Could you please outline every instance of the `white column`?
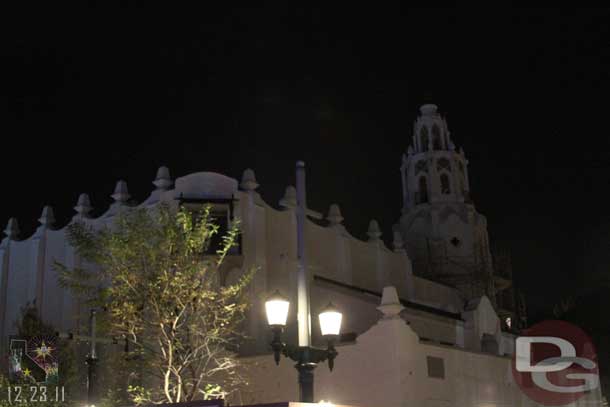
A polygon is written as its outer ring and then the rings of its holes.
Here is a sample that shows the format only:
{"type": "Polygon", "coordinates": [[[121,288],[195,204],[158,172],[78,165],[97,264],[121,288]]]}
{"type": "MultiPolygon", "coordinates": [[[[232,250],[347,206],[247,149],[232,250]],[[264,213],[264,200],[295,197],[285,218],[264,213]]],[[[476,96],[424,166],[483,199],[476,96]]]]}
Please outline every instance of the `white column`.
{"type": "Polygon", "coordinates": [[[299,161],[296,166],[297,190],[297,255],[298,259],[297,282],[298,330],[299,346],[303,347],[310,346],[311,326],[308,279],[305,252],[305,244],[304,231],[306,219],[305,213],[306,203],[305,162],[299,161]]]}

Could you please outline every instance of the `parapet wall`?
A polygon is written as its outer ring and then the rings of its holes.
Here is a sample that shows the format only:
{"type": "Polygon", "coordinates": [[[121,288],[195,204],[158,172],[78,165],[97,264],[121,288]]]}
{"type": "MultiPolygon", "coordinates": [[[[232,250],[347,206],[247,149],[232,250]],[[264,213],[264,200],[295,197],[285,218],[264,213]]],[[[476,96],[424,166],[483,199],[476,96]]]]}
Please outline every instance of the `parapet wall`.
{"type": "MultiPolygon", "coordinates": [[[[224,175],[206,172],[191,174],[177,179],[174,187],[167,168],[161,167],[153,183],[155,187],[150,196],[136,207],[151,207],[162,201],[176,206],[181,200],[200,201],[226,199],[233,205],[233,215],[242,218],[242,255],[237,263],[244,267],[258,266],[260,270],[255,279],[252,300],[259,305],[264,294],[277,287],[285,289],[287,294],[291,293],[296,262],[295,218],[296,196],[293,186],[288,188],[277,209],[266,203],[256,191],[259,186],[252,170],[246,170],[240,182],[224,175]]],[[[81,265],[81,260],[66,240],[66,225],[60,228],[56,227],[52,208],[46,206],[39,220],[40,225],[32,236],[19,241],[19,230],[16,219],[11,218],[4,232],[6,236],[0,244],[0,337],[4,341],[7,336],[15,331],[14,323],[19,316],[20,310],[27,302],[36,303],[44,320],[60,330],[79,330],[78,315],[85,312],[71,294],[59,286],[53,264],[58,261],[70,266],[81,265]]],[[[380,291],[383,286],[396,285],[401,297],[417,302],[416,284],[412,274],[411,263],[404,249],[400,235],[395,234],[393,248],[387,248],[381,238],[381,231],[376,221],[370,221],[367,242],[353,237],[344,227],[339,205],[331,205],[326,217],[310,209],[305,231],[310,276],[318,275],[344,283],[380,291]]],[[[110,226],[117,213],[133,208],[125,181],[119,181],[112,196],[114,201],[103,214],[95,218],[90,216],[92,206],[87,194],[81,194],[74,209],[76,213],[70,222],[83,221],[95,228],[110,226]]],[[[259,321],[252,324],[253,333],[259,330],[262,323],[259,309],[255,316],[259,321]]],[[[444,295],[445,287],[438,286],[438,294],[444,295]]]]}

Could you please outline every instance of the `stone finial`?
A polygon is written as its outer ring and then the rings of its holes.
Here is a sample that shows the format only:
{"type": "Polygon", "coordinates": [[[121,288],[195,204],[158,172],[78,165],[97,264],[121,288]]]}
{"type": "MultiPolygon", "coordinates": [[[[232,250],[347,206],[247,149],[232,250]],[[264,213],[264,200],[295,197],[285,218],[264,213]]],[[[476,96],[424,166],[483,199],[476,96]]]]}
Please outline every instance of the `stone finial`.
{"type": "Polygon", "coordinates": [[[330,224],[332,226],[340,225],[344,219],[341,213],[340,208],[338,204],[331,204],[329,208],[328,214],[326,218],[327,220],[330,224]]]}
{"type": "Polygon", "coordinates": [[[20,232],[17,220],[17,219],[13,217],[8,220],[8,221],[7,225],[4,231],[4,234],[10,239],[14,240],[18,236],[20,232]]]}
{"type": "Polygon", "coordinates": [[[456,147],[454,143],[452,143],[454,142],[450,140],[449,143],[449,150],[454,151],[455,151],[456,147]]]}
{"type": "Polygon", "coordinates": [[[408,155],[413,155],[414,151],[413,147],[411,146],[413,145],[409,145],[407,152],[408,155]]]}
{"type": "Polygon", "coordinates": [[[55,222],[54,212],[52,208],[52,207],[47,205],[43,209],[41,216],[38,220],[41,225],[45,227],[51,227],[55,222]]]}
{"type": "Polygon", "coordinates": [[[461,156],[465,156],[465,153],[462,147],[461,148],[460,146],[459,153],[461,156]]]}
{"type": "Polygon", "coordinates": [[[257,183],[254,171],[252,169],[248,168],[243,172],[242,179],[240,185],[241,188],[247,191],[252,191],[258,188],[259,184],[257,183]]]}
{"type": "Polygon", "coordinates": [[[396,252],[400,252],[404,251],[404,241],[403,241],[401,233],[399,231],[395,230],[393,233],[393,243],[394,251],[396,252]]]}
{"type": "Polygon", "coordinates": [[[367,234],[369,238],[368,241],[371,242],[377,242],[382,235],[378,223],[376,220],[371,220],[368,229],[367,234]]]}
{"type": "Polygon", "coordinates": [[[400,313],[405,307],[401,304],[395,287],[391,286],[383,287],[383,292],[381,302],[381,304],[376,308],[383,313],[383,319],[388,319],[399,318],[400,313]]]}
{"type": "Polygon", "coordinates": [[[128,192],[127,183],[123,180],[119,180],[116,185],[114,192],[111,196],[116,202],[122,203],[126,203],[130,196],[128,192]]]}
{"type": "Polygon", "coordinates": [[[89,212],[92,210],[92,205],[91,207],[89,196],[85,193],[81,193],[83,194],[80,194],[78,199],[77,204],[74,208],[74,209],[80,216],[87,217],[89,212]]]}
{"type": "Polygon", "coordinates": [[[296,190],[294,186],[288,185],[290,186],[287,186],[283,197],[280,201],[279,204],[284,207],[289,208],[296,208],[297,206],[297,199],[296,190]]]}
{"type": "Polygon", "coordinates": [[[166,190],[171,187],[173,183],[171,179],[169,169],[165,166],[161,166],[157,171],[156,177],[153,183],[157,188],[157,190],[166,190]]]}

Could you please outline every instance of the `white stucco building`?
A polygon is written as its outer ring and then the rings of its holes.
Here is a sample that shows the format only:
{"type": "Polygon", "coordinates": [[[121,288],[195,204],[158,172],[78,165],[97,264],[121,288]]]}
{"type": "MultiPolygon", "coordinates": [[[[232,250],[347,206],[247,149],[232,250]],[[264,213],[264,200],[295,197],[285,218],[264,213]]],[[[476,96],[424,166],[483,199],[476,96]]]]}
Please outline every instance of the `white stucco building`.
{"type": "MultiPolygon", "coordinates": [[[[393,247],[385,246],[378,223],[372,219],[366,242],[353,237],[345,227],[338,204],[331,205],[324,216],[310,209],[305,229],[306,249],[311,287],[311,309],[314,316],[330,300],[345,313],[342,331],[358,336],[339,347],[336,372],[328,375],[324,366],[317,369],[316,384],[320,396],[337,403],[370,406],[451,406],[514,405],[521,397],[510,376],[510,360],[515,336],[507,330],[505,318],[514,316],[513,309],[499,307],[497,297],[510,287],[510,279],[494,274],[485,217],[478,213],[469,197],[468,162],[462,149],[456,150],[445,122],[434,105],[424,105],[414,127],[413,141],[400,166],[404,201],[402,215],[393,229],[393,247]],[[396,287],[385,291],[384,302],[402,307],[400,314],[381,309],[385,316],[380,320],[379,304],[385,287],[396,287]]],[[[268,329],[263,312],[263,300],[276,288],[290,298],[296,299],[296,192],[290,185],[276,206],[262,199],[254,171],[246,169],[240,181],[217,173],[201,172],[171,179],[168,168],[161,167],[153,183],[155,188],[141,206],[152,206],[160,202],[190,206],[212,203],[216,215],[227,222],[238,216],[242,222],[241,246],[227,259],[224,279],[235,279],[245,268],[259,267],[251,287],[252,310],[248,320],[249,334],[255,339],[244,346],[243,354],[253,361],[252,386],[245,394],[243,402],[270,402],[296,398],[296,373],[289,362],[282,363],[280,375],[268,352],[268,329]]],[[[66,241],[65,228],[55,228],[52,208],[44,207],[36,233],[19,241],[17,221],[10,219],[0,246],[0,336],[4,344],[22,305],[35,299],[43,319],[60,330],[82,330],[74,316],[87,311],[57,284],[53,263],[58,261],[71,266],[80,265],[80,259],[66,241]]],[[[99,218],[90,218],[90,199],[83,193],[78,200],[73,221],[82,221],[98,227],[112,223],[115,213],[129,209],[127,183],[119,181],[112,196],[115,202],[99,218]]],[[[296,341],[295,307],[291,307],[286,340],[296,341]]],[[[313,344],[320,342],[316,318],[312,318],[313,344]]]]}

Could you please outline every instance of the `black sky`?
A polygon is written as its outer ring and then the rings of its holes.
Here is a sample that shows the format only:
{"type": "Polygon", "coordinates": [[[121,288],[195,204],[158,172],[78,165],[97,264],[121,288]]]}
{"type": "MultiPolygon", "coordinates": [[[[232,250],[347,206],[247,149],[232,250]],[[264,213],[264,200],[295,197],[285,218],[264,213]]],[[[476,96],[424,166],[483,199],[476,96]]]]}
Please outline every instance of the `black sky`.
{"type": "Polygon", "coordinates": [[[582,283],[590,269],[586,242],[595,242],[597,266],[607,264],[604,221],[610,225],[603,198],[608,187],[609,143],[605,128],[610,66],[608,10],[410,10],[397,7],[277,8],[194,9],[91,6],[41,9],[28,3],[28,9],[4,10],[2,20],[2,68],[0,80],[1,169],[3,194],[0,223],[16,215],[26,236],[33,232],[43,204],[53,205],[61,227],[68,221],[79,192],[89,192],[98,215],[106,209],[116,180],[124,178],[137,201],[147,197],[158,165],[168,165],[174,177],[197,171],[217,171],[238,178],[247,167],[255,169],[263,197],[274,206],[293,177],[295,160],[304,159],[308,165],[308,195],[310,206],[325,213],[330,203],[340,203],[349,230],[362,237],[371,218],[379,220],[387,238],[401,208],[400,161],[411,140],[412,123],[422,102],[435,102],[446,117],[455,143],[463,147],[470,162],[471,187],[477,208],[488,217],[491,241],[512,248],[516,280],[525,293],[534,313],[542,313],[558,298],[582,283]]]}

